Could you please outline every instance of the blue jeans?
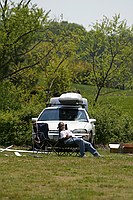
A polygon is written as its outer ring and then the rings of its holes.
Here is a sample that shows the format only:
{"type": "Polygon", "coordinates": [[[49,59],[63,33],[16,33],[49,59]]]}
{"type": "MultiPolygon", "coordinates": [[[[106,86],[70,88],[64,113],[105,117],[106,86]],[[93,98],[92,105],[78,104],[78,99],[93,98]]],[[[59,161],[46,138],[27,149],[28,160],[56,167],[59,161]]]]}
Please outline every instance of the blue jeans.
{"type": "Polygon", "coordinates": [[[85,153],[85,151],[89,151],[91,154],[96,156],[99,155],[99,154],[95,148],[93,147],[91,143],[86,141],[81,138],[76,137],[72,137],[64,141],[66,145],[67,144],[74,144],[74,143],[78,145],[80,149],[80,156],[83,157],[85,153]]]}

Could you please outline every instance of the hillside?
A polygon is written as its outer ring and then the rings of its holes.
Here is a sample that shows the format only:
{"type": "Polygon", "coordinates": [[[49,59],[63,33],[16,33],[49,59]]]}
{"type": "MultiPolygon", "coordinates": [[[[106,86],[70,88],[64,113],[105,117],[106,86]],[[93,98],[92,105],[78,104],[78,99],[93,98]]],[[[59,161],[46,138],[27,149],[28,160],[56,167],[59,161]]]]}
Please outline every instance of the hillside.
{"type": "MultiPolygon", "coordinates": [[[[101,105],[106,104],[116,105],[117,106],[123,110],[131,116],[133,117],[133,90],[127,90],[109,89],[105,88],[103,89],[98,101],[101,105]]],[[[83,96],[87,98],[90,103],[92,103],[94,96],[96,92],[96,88],[92,86],[82,85],[74,84],[73,86],[75,89],[80,91],[83,96]]]]}

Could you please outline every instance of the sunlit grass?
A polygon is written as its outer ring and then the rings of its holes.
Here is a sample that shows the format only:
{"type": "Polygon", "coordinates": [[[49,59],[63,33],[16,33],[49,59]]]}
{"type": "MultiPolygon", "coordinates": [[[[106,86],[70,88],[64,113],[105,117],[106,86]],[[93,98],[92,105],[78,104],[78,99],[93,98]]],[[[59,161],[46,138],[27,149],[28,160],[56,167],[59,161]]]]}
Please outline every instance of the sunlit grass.
{"type": "MultiPolygon", "coordinates": [[[[98,100],[98,103],[103,104],[109,104],[114,105],[118,107],[124,111],[124,112],[128,114],[132,117],[133,117],[133,90],[122,90],[107,88],[103,88],[98,100]]],[[[89,105],[93,102],[95,97],[96,91],[96,87],[85,85],[81,85],[75,84],[74,87],[79,90],[81,91],[83,97],[84,97],[88,99],[89,105]]]]}
{"type": "Polygon", "coordinates": [[[125,154],[112,154],[107,150],[98,150],[105,156],[102,158],[94,158],[91,154],[87,153],[87,158],[83,158],[70,156],[58,156],[54,154],[48,155],[44,155],[40,158],[35,158],[27,154],[21,157],[17,157],[12,153],[8,153],[8,157],[6,152],[0,153],[0,171],[1,169],[0,178],[0,199],[29,200],[40,200],[44,199],[61,200],[71,200],[81,199],[86,200],[90,199],[103,200],[118,200],[116,199],[123,200],[129,200],[133,199],[133,186],[132,182],[133,178],[133,155],[125,154]]]}

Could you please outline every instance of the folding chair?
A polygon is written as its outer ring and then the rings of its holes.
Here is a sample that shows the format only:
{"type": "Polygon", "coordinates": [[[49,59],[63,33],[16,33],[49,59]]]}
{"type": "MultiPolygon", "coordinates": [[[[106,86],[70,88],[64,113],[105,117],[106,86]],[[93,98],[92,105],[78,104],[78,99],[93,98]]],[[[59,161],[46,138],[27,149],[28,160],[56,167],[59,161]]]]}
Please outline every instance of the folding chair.
{"type": "Polygon", "coordinates": [[[41,151],[44,150],[44,151],[47,150],[48,146],[52,146],[51,143],[51,142],[48,136],[48,130],[49,132],[48,124],[46,123],[39,123],[37,124],[33,124],[33,128],[35,135],[33,138],[33,150],[41,151]]]}
{"type": "Polygon", "coordinates": [[[60,156],[61,155],[73,155],[77,156],[79,153],[79,147],[76,143],[72,144],[65,144],[63,139],[59,139],[57,144],[54,146],[54,150],[56,153],[56,154],[60,156]]]}
{"type": "MultiPolygon", "coordinates": [[[[67,139],[61,139],[60,136],[60,129],[59,132],[59,138],[57,142],[52,146],[54,152],[58,155],[75,155],[79,154],[79,147],[76,143],[70,144],[66,144],[65,141],[67,139]]],[[[65,124],[65,128],[67,131],[67,124],[65,124]]]]}

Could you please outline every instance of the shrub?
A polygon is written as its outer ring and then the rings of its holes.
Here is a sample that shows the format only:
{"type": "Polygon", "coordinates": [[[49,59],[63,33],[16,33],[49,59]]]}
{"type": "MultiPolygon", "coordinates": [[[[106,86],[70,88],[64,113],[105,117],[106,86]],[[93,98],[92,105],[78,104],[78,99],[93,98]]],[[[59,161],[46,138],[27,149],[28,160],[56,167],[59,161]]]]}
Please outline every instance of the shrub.
{"type": "Polygon", "coordinates": [[[32,127],[31,118],[33,117],[37,117],[40,112],[42,109],[42,105],[37,105],[36,107],[31,104],[25,107],[22,106],[22,109],[20,109],[16,111],[13,110],[5,112],[0,111],[0,122],[1,120],[0,127],[0,145],[22,145],[31,145],[32,143],[32,139],[31,135],[32,131],[32,127]]]}
{"type": "Polygon", "coordinates": [[[132,130],[133,119],[128,115],[124,113],[123,113],[122,109],[118,109],[118,108],[114,106],[104,105],[100,106],[98,104],[95,108],[94,106],[92,110],[91,108],[91,113],[96,120],[96,143],[98,144],[102,144],[115,143],[128,142],[133,141],[133,128],[132,130]]]}
{"type": "Polygon", "coordinates": [[[16,112],[7,112],[5,113],[0,113],[0,122],[1,120],[0,127],[0,133],[1,135],[0,140],[0,144],[3,145],[12,145],[10,144],[19,145],[26,144],[29,138],[28,135],[29,124],[28,123],[24,123],[24,121],[21,121],[16,114],[16,112]]]}

